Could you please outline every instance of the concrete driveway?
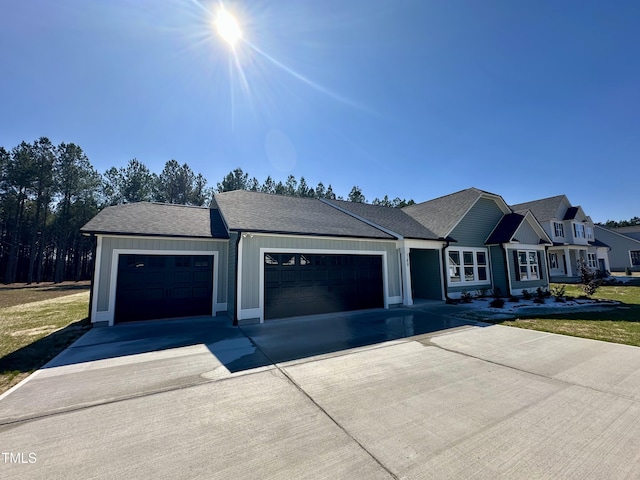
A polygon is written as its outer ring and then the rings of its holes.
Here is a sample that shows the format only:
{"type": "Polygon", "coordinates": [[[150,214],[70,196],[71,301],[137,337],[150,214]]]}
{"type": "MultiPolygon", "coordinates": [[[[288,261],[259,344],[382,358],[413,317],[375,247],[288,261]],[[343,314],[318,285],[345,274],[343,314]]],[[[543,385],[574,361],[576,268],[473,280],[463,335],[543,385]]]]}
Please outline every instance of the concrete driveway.
{"type": "Polygon", "coordinates": [[[92,330],[48,366],[0,400],[0,477],[5,478],[316,478],[640,478],[640,352],[638,348],[498,326],[478,326],[455,320],[456,307],[441,306],[280,322],[269,325],[234,328],[219,319],[142,323],[92,330]]]}

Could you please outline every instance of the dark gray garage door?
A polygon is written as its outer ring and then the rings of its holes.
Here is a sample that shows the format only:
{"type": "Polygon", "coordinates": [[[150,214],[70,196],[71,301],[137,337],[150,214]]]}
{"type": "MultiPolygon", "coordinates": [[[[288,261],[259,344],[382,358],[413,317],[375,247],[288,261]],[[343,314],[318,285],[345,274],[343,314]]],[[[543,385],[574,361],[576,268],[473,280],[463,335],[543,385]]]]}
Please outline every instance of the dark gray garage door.
{"type": "Polygon", "coordinates": [[[266,253],[263,260],[265,269],[265,319],[270,319],[296,316],[374,308],[384,307],[382,268],[382,257],[378,255],[329,255],[286,253],[266,253]]]}
{"type": "Polygon", "coordinates": [[[119,322],[212,314],[213,274],[213,257],[208,255],[196,256],[170,255],[127,255],[119,255],[116,295],[115,321],[119,322]]]}

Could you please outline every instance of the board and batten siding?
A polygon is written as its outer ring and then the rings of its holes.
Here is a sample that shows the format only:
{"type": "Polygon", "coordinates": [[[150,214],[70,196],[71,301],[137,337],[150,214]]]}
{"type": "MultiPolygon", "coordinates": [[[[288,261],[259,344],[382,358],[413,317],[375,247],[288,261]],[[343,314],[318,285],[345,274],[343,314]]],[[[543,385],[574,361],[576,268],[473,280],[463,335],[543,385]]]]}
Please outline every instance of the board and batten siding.
{"type": "Polygon", "coordinates": [[[218,285],[214,287],[217,291],[217,297],[214,302],[218,304],[227,303],[227,274],[228,240],[211,240],[205,239],[199,240],[167,238],[139,237],[125,237],[101,236],[101,249],[99,261],[100,265],[100,271],[97,279],[96,306],[96,311],[98,318],[93,321],[99,321],[100,313],[109,311],[110,296],[116,292],[110,292],[110,283],[113,254],[113,250],[136,250],[143,251],[147,254],[151,254],[155,251],[189,251],[218,252],[216,269],[218,270],[218,285]]]}
{"type": "Polygon", "coordinates": [[[241,305],[242,315],[248,318],[255,312],[260,309],[260,293],[261,285],[260,270],[263,260],[260,256],[260,249],[289,249],[293,252],[298,251],[305,251],[311,254],[313,250],[336,251],[352,251],[356,253],[360,251],[375,251],[386,252],[387,270],[387,282],[389,297],[398,297],[397,303],[401,303],[401,291],[399,271],[399,263],[395,241],[384,241],[328,238],[293,236],[274,236],[263,234],[248,235],[242,237],[241,286],[241,305]]]}
{"type": "Polygon", "coordinates": [[[498,204],[494,200],[486,198],[480,198],[452,231],[449,236],[457,241],[451,244],[452,247],[462,247],[466,246],[475,247],[485,247],[485,243],[490,234],[504,215],[498,204]]]}

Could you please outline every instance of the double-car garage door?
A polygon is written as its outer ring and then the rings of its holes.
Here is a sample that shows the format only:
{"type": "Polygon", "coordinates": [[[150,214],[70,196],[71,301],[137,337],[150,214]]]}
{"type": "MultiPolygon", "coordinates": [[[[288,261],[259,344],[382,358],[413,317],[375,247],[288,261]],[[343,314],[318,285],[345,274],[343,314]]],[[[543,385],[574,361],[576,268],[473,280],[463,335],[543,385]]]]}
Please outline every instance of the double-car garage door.
{"type": "Polygon", "coordinates": [[[374,308],[384,307],[382,256],[378,255],[318,254],[296,253],[264,253],[264,315],[266,320],[287,317],[374,308]]]}
{"type": "Polygon", "coordinates": [[[213,275],[213,255],[153,255],[119,254],[116,294],[115,322],[206,315],[212,315],[213,275]]]}

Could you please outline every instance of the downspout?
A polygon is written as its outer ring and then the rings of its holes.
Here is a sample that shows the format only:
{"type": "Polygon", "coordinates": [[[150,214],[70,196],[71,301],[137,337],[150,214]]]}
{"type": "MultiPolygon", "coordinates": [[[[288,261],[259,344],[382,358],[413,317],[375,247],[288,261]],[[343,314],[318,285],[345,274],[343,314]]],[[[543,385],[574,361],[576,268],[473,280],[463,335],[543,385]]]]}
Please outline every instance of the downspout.
{"type": "Polygon", "coordinates": [[[238,232],[238,236],[236,240],[235,259],[235,283],[236,283],[234,291],[234,303],[235,307],[234,309],[233,326],[238,326],[238,320],[239,306],[238,297],[239,275],[239,253],[240,241],[242,237],[242,232],[238,232]]]}

